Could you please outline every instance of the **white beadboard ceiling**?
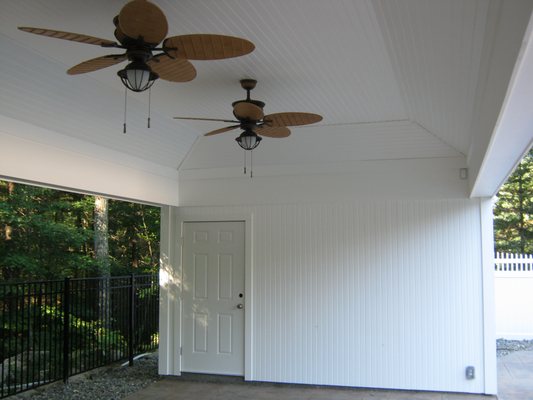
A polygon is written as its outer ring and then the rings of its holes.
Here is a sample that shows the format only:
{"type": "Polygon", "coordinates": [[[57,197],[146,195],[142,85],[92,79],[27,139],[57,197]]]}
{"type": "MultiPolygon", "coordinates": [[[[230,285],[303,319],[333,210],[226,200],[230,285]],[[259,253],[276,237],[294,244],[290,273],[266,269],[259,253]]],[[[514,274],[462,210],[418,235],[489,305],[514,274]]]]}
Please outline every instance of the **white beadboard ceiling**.
{"type": "MultiPolygon", "coordinates": [[[[288,139],[266,139],[254,153],[255,165],[325,163],[362,160],[445,157],[455,157],[469,153],[470,132],[479,82],[487,66],[480,62],[484,48],[490,48],[486,31],[499,17],[488,12],[492,0],[337,0],[333,1],[313,0],[155,0],[165,13],[169,23],[169,36],[194,33],[215,33],[244,37],[255,43],[257,49],[247,56],[223,61],[192,61],[199,73],[195,80],[181,84],[158,81],[152,90],[152,128],[146,129],[148,94],[128,94],[127,134],[121,133],[124,110],[124,89],[116,75],[119,66],[80,76],[68,76],[64,71],[82,61],[117,50],[41,37],[18,31],[16,26],[33,26],[82,33],[114,40],[112,19],[126,2],[121,0],[92,1],[76,0],[3,0],[0,5],[0,114],[92,144],[79,152],[94,153],[95,144],[169,168],[196,169],[242,165],[242,153],[233,140],[238,131],[207,138],[200,135],[223,124],[173,120],[172,116],[231,118],[231,103],[245,96],[237,81],[248,76],[260,81],[251,96],[266,102],[265,112],[303,111],[323,114],[324,120],[315,126],[295,128],[288,139]]],[[[34,137],[36,141],[46,142],[46,138],[34,137]]]]}

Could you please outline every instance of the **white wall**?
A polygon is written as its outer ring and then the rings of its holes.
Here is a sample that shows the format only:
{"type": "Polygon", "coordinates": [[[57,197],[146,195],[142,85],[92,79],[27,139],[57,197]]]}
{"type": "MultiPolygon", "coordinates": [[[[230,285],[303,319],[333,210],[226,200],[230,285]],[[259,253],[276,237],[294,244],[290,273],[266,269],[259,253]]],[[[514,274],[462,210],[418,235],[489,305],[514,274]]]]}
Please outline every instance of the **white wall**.
{"type": "Polygon", "coordinates": [[[496,333],[496,337],[510,339],[533,339],[533,271],[495,271],[496,333]]]}
{"type": "MultiPolygon", "coordinates": [[[[252,321],[248,336],[246,378],[250,380],[365,387],[482,393],[496,393],[495,343],[489,315],[493,312],[490,288],[483,290],[494,264],[486,263],[485,253],[492,255],[492,242],[484,239],[491,226],[490,201],[467,198],[467,183],[459,178],[459,168],[464,167],[464,159],[451,159],[378,161],[359,163],[357,172],[341,173],[332,166],[329,173],[318,175],[313,172],[276,176],[276,170],[262,171],[254,179],[237,177],[230,171],[197,171],[196,176],[182,176],[180,182],[180,202],[173,223],[190,220],[217,220],[241,218],[251,221],[250,292],[252,321]],[[476,367],[476,380],[465,380],[466,366],[476,367]]],[[[161,351],[176,357],[177,361],[160,369],[162,374],[179,374],[179,326],[170,338],[162,337],[161,351]]],[[[181,248],[179,239],[168,269],[179,278],[181,248]]],[[[161,318],[171,320],[180,309],[178,281],[177,299],[171,308],[161,307],[161,318]]]]}
{"type": "Polygon", "coordinates": [[[180,191],[179,206],[185,206],[239,204],[260,204],[352,201],[356,198],[424,198],[466,198],[468,194],[467,180],[460,180],[460,169],[466,167],[464,156],[450,158],[383,160],[364,161],[323,164],[259,166],[254,167],[254,178],[244,175],[242,168],[224,168],[181,171],[179,183],[180,191]]]}
{"type": "Polygon", "coordinates": [[[277,205],[179,208],[179,219],[234,217],[238,215],[253,215],[253,285],[252,370],[249,379],[265,381],[388,388],[472,392],[484,392],[483,318],[479,200],[368,200],[347,204],[277,205]],[[464,378],[464,368],[469,365],[475,366],[477,379],[469,381],[464,378]]]}

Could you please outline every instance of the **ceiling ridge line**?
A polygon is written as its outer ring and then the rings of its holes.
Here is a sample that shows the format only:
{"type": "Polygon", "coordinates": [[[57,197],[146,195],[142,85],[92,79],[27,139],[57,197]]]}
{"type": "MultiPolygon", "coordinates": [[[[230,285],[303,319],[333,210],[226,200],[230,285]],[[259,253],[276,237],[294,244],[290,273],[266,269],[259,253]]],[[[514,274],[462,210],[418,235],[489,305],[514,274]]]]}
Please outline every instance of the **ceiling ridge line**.
{"type": "Polygon", "coordinates": [[[199,140],[202,136],[200,135],[195,138],[195,139],[185,155],[178,164],[176,171],[180,172],[183,170],[181,169],[184,164],[189,158],[191,154],[196,147],[199,141],[199,140]]]}
{"type": "Polygon", "coordinates": [[[389,24],[386,20],[387,18],[381,2],[372,2],[372,6],[380,34],[384,44],[387,58],[389,62],[399,94],[403,101],[404,112],[410,116],[413,115],[414,107],[411,100],[407,94],[409,90],[406,85],[408,85],[407,81],[401,69],[401,63],[396,49],[393,43],[392,37],[393,37],[389,28],[389,24]]]}
{"type": "Polygon", "coordinates": [[[485,96],[489,79],[490,69],[490,62],[494,59],[495,45],[495,39],[501,23],[501,10],[503,6],[501,1],[492,0],[489,4],[482,48],[480,58],[480,69],[476,84],[474,91],[474,104],[470,120],[469,127],[472,132],[468,145],[468,158],[472,157],[472,147],[475,140],[475,126],[479,120],[479,114],[482,108],[482,100],[485,96]]]}
{"type": "Polygon", "coordinates": [[[447,142],[439,136],[428,129],[420,123],[414,120],[410,120],[410,122],[416,125],[426,132],[428,134],[434,137],[435,138],[439,141],[466,158],[466,154],[447,142]]]}

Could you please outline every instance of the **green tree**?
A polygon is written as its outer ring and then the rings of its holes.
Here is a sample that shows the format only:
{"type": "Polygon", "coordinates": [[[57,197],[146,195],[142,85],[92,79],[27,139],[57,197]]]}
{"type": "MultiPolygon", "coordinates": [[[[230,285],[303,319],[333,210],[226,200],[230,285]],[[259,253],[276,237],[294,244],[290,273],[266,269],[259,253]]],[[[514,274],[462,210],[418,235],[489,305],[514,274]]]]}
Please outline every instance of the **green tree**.
{"type": "Polygon", "coordinates": [[[5,227],[0,233],[0,280],[45,279],[59,278],[66,276],[80,276],[93,267],[93,260],[88,251],[93,234],[91,227],[85,225],[86,214],[81,195],[15,183],[0,181],[0,224],[5,227]]]}
{"type": "MultiPolygon", "coordinates": [[[[67,276],[74,277],[98,276],[102,275],[102,253],[99,261],[95,245],[95,197],[4,181],[0,181],[0,281],[47,279],[59,279],[67,276]]],[[[109,270],[112,275],[153,272],[157,272],[159,256],[159,241],[160,209],[156,207],[114,200],[108,200],[108,252],[109,270]]]]}
{"type": "Polygon", "coordinates": [[[506,182],[501,188],[497,195],[497,200],[494,207],[494,228],[495,250],[499,252],[528,253],[533,253],[533,150],[529,150],[531,151],[526,155],[506,182]]]}
{"type": "Polygon", "coordinates": [[[113,274],[157,272],[159,263],[160,208],[141,204],[111,200],[109,204],[109,221],[110,255],[112,263],[113,274]]]}

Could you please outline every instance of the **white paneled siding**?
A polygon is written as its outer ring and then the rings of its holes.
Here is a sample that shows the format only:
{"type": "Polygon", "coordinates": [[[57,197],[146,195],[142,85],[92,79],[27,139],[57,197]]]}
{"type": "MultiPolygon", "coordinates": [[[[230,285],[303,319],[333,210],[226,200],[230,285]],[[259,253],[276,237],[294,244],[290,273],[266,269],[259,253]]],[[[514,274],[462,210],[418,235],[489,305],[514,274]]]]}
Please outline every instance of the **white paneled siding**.
{"type": "Polygon", "coordinates": [[[344,203],[209,207],[179,207],[179,220],[234,218],[239,215],[253,217],[252,293],[246,294],[253,299],[249,379],[253,380],[296,383],[484,393],[483,316],[480,223],[480,204],[478,200],[418,200],[414,199],[366,200],[344,203]],[[465,366],[476,367],[476,380],[465,380],[465,366]]]}

